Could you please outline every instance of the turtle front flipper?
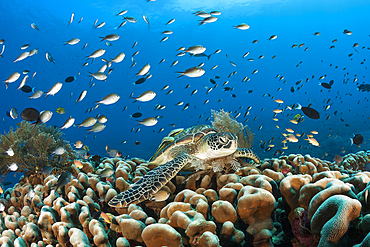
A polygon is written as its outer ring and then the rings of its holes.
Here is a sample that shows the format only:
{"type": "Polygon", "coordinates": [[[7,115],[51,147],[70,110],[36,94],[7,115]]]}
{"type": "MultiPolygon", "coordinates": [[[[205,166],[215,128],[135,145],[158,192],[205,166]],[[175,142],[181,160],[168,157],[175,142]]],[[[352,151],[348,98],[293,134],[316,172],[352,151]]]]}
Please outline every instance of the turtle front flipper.
{"type": "Polygon", "coordinates": [[[139,180],[129,189],[117,195],[108,202],[108,205],[112,207],[127,207],[131,204],[136,204],[149,199],[155,194],[177,174],[190,160],[192,156],[185,153],[178,156],[172,160],[150,171],[143,177],[139,180]]]}
{"type": "Polygon", "coordinates": [[[233,155],[235,158],[238,157],[250,158],[251,159],[258,164],[262,163],[261,162],[261,161],[257,155],[250,149],[246,148],[238,148],[233,155]]]}

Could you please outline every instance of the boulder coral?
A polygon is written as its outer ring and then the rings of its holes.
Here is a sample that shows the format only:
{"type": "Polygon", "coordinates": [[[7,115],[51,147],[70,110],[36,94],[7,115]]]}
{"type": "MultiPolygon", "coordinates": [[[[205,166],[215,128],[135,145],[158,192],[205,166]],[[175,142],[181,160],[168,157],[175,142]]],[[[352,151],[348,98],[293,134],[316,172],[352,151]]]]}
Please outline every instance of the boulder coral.
{"type": "Polygon", "coordinates": [[[147,247],[174,246],[183,247],[182,237],[181,236],[174,228],[167,224],[154,224],[145,228],[142,233],[142,237],[147,247]]]}
{"type": "Polygon", "coordinates": [[[319,246],[328,246],[333,243],[336,244],[347,231],[351,221],[359,217],[361,212],[361,204],[358,200],[347,197],[349,196],[339,195],[334,195],[324,201],[316,211],[311,220],[311,230],[313,234],[320,235],[320,239],[319,246]]]}
{"type": "Polygon", "coordinates": [[[0,246],[57,246],[61,247],[74,246],[115,246],[119,247],[138,246],[147,247],[154,246],[182,246],[186,247],[205,246],[217,247],[222,246],[306,246],[306,247],[343,245],[354,233],[357,237],[356,242],[364,246],[369,243],[370,219],[369,215],[370,207],[370,173],[360,169],[369,157],[369,151],[348,155],[345,161],[357,169],[348,170],[342,165],[301,154],[293,154],[271,159],[264,159],[261,166],[246,165],[237,171],[222,172],[206,171],[178,174],[162,188],[171,195],[163,201],[150,200],[137,204],[132,204],[125,208],[112,208],[106,205],[112,197],[126,190],[152,168],[145,160],[138,158],[125,159],[121,158],[109,158],[81,160],[83,166],[79,168],[72,166],[73,176],[66,185],[56,190],[54,187],[58,180],[58,174],[44,175],[40,174],[32,175],[25,174],[12,188],[8,188],[1,196],[0,200],[3,210],[0,220],[0,246]],[[96,174],[104,168],[114,169],[114,174],[110,177],[104,178],[96,174]]]}
{"type": "Polygon", "coordinates": [[[258,243],[269,243],[275,230],[271,217],[271,215],[275,208],[275,199],[271,193],[265,189],[257,188],[250,186],[244,186],[240,191],[237,198],[238,202],[237,207],[237,212],[242,221],[249,225],[246,231],[254,237],[254,245],[258,245],[258,243]]]}

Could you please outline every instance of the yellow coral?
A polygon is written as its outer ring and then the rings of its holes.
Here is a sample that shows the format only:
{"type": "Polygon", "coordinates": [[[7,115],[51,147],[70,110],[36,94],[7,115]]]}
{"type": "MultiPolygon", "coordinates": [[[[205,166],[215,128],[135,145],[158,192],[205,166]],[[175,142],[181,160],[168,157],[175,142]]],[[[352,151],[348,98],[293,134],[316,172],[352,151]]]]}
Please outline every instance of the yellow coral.
{"type": "Polygon", "coordinates": [[[214,110],[211,110],[213,119],[212,125],[218,130],[222,132],[230,132],[234,134],[238,137],[238,147],[241,148],[251,148],[253,143],[254,138],[254,134],[252,133],[250,129],[247,125],[243,126],[243,124],[238,122],[230,116],[230,113],[226,112],[222,109],[221,108],[219,112],[218,112],[214,110]]]}
{"type": "Polygon", "coordinates": [[[64,170],[69,164],[70,160],[74,158],[74,153],[71,146],[69,144],[65,139],[61,137],[63,133],[53,127],[47,127],[44,125],[37,125],[35,126],[25,121],[23,121],[17,125],[17,129],[15,130],[11,127],[9,132],[1,135],[0,150],[3,153],[10,148],[12,148],[14,152],[14,156],[2,155],[0,161],[0,171],[2,175],[0,182],[4,177],[5,175],[9,173],[8,165],[14,162],[18,167],[17,172],[28,172],[33,173],[40,170],[45,166],[57,168],[57,170],[64,170]],[[61,146],[64,147],[66,151],[63,155],[52,155],[52,153],[56,148],[61,146]]]}

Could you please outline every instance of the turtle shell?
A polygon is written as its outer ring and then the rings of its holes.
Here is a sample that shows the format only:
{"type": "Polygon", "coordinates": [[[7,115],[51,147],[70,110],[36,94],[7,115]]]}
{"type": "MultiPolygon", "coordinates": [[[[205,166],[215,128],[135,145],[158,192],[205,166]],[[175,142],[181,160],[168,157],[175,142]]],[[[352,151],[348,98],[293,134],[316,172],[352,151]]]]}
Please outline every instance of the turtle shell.
{"type": "Polygon", "coordinates": [[[154,165],[157,166],[165,163],[177,156],[177,154],[183,152],[181,151],[189,152],[189,149],[185,148],[189,145],[197,145],[200,140],[205,136],[211,133],[216,133],[218,132],[215,128],[210,125],[197,125],[183,130],[179,129],[175,132],[171,132],[168,136],[164,137],[159,147],[153,156],[149,159],[150,165],[154,165]],[[172,152],[174,148],[176,148],[176,152],[172,152]]]}

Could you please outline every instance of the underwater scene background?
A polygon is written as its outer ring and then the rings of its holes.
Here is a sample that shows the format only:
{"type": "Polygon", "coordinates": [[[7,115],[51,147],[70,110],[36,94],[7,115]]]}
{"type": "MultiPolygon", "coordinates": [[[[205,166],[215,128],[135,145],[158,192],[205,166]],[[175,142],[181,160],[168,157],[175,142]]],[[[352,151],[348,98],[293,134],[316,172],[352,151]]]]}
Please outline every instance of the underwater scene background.
{"type": "Polygon", "coordinates": [[[5,41],[5,49],[0,60],[2,81],[15,72],[30,71],[26,86],[46,92],[57,82],[63,82],[63,88],[55,96],[27,99],[32,94],[16,90],[24,75],[8,88],[1,87],[3,120],[4,132],[23,119],[19,117],[13,120],[4,114],[14,106],[19,113],[25,108],[32,107],[40,111],[49,110],[54,113],[47,125],[61,127],[70,115],[75,119],[75,124],[79,124],[89,116],[104,115],[109,119],[103,132],[87,134],[86,128],[73,127],[63,130],[66,139],[73,143],[79,140],[86,144],[94,154],[106,155],[105,146],[120,150],[125,155],[149,158],[157,148],[161,139],[173,129],[198,124],[210,123],[211,109],[217,110],[221,108],[235,116],[241,113],[237,120],[248,125],[255,134],[254,150],[262,158],[272,156],[277,149],[281,149],[286,127],[292,129],[297,133],[319,132],[315,137],[321,147],[311,146],[304,136],[298,143],[289,143],[286,153],[302,152],[332,160],[334,155],[362,150],[368,148],[368,92],[361,92],[356,89],[361,84],[366,83],[367,61],[369,34],[367,12],[370,4],[366,1],[157,1],[153,2],[139,1],[81,1],[47,2],[43,1],[21,2],[3,1],[1,5],[2,13],[1,36],[5,41]],[[89,72],[96,73],[105,63],[100,58],[111,59],[122,52],[126,53],[122,63],[112,63],[113,70],[106,81],[90,80],[89,72]],[[320,114],[320,119],[314,120],[305,116],[304,121],[296,125],[290,122],[296,114],[305,115],[299,110],[287,110],[286,106],[297,103],[305,106],[312,105],[320,114]],[[206,48],[205,54],[212,57],[176,56],[180,47],[188,47],[200,44],[206,48]],[[121,97],[116,104],[102,106],[86,114],[87,109],[95,107],[94,102],[111,93],[116,93],[121,97]],[[180,77],[175,73],[198,65],[203,62],[205,74],[199,78],[180,77]],[[192,14],[200,10],[221,12],[216,22],[199,25],[202,18],[192,14]],[[138,85],[133,84],[141,77],[134,75],[148,62],[151,66],[149,73],[153,77],[138,85]],[[150,102],[135,102],[129,95],[137,96],[147,90],[153,90],[158,95],[150,102]],[[29,49],[39,49],[37,54],[22,61],[13,62],[23,51],[19,47],[30,43],[29,49]],[[97,49],[106,49],[105,55],[82,67],[89,55],[97,49]],[[153,127],[137,126],[137,120],[158,116],[158,123],[153,127]],[[108,46],[98,38],[117,33],[121,37],[108,46]],[[360,147],[350,145],[350,140],[355,134],[362,134],[365,138],[360,147]],[[273,148],[267,152],[258,145],[273,139],[273,148]],[[124,16],[137,19],[136,23],[128,22],[119,28],[124,16]],[[243,22],[251,27],[245,31],[233,28],[243,22]],[[86,98],[76,105],[76,101],[83,90],[87,90],[86,98]],[[335,81],[329,91],[318,83],[335,81]],[[80,38],[80,42],[75,45],[63,45],[73,38],[80,38]],[[276,115],[277,123],[273,120],[275,108],[285,110],[276,115]],[[45,58],[46,51],[55,59],[55,64],[45,58]],[[98,24],[106,22],[102,28],[92,28],[96,19],[98,24]],[[131,57],[136,51],[140,51],[134,58],[136,66],[132,67],[131,57]],[[55,111],[59,106],[66,110],[62,116],[55,111]],[[72,83],[66,83],[65,79],[70,76],[77,77],[72,83]],[[207,89],[215,86],[209,79],[216,81],[217,87],[207,94],[207,89]],[[129,116],[139,111],[143,116],[137,119],[129,116]],[[155,111],[155,105],[164,105],[165,109],[155,111]],[[72,13],[76,13],[73,22],[68,26],[72,13]],[[142,19],[144,14],[148,17],[150,26],[142,19]],[[122,16],[115,16],[123,10],[129,10],[122,16]],[[165,35],[160,32],[171,30],[173,34],[165,35]],[[35,23],[40,30],[32,29],[31,23],[35,23]],[[342,33],[345,29],[352,31],[351,35],[342,33]],[[274,99],[280,99],[285,102],[280,105],[274,99]],[[176,19],[172,24],[166,25],[170,19],[176,19]],[[179,64],[170,67],[176,59],[179,64]],[[175,105],[181,101],[185,102],[182,106],[175,105]],[[277,35],[276,39],[268,40],[273,35],[277,35]],[[246,76],[251,80],[241,82],[246,76]],[[244,116],[250,105],[249,115],[244,116]],[[300,48],[291,46],[305,44],[300,48]],[[189,108],[182,110],[188,102],[189,108]],[[168,40],[160,42],[167,35],[168,40]],[[142,144],[135,146],[135,140],[142,144]],[[226,87],[234,89],[228,92],[226,87]],[[238,73],[229,77],[234,71],[238,73]],[[168,89],[162,90],[168,84],[168,89]]]}
{"type": "MultiPolygon", "coordinates": [[[[10,173],[0,181],[0,232],[6,229],[20,230],[25,223],[19,217],[21,211],[29,217],[29,229],[41,232],[37,239],[27,238],[27,227],[16,234],[27,242],[42,245],[77,246],[76,238],[96,246],[160,246],[165,242],[169,246],[308,246],[348,246],[370,242],[368,184],[370,180],[369,145],[370,131],[368,65],[370,33],[369,20],[370,2],[365,0],[346,1],[232,0],[228,1],[180,0],[68,1],[1,1],[0,44],[1,114],[0,173],[10,173]],[[227,121],[232,125],[233,119],[244,125],[247,136],[244,147],[253,149],[244,160],[235,153],[203,162],[214,169],[196,168],[195,173],[181,172],[165,179],[166,185],[139,198],[130,203],[127,195],[145,183],[137,184],[140,179],[149,177],[162,169],[146,162],[167,139],[178,134],[175,129],[216,122],[221,130],[227,121]],[[329,237],[321,229],[338,229],[320,225],[328,214],[326,208],[334,210],[341,202],[351,204],[338,235],[330,232],[329,237]],[[87,221],[74,222],[58,210],[49,214],[45,208],[63,204],[78,217],[88,210],[91,215],[87,221]],[[56,219],[68,224],[69,236],[61,234],[47,235],[52,225],[59,224],[56,219]],[[185,217],[189,224],[181,231],[168,211],[177,212],[176,217],[185,217]],[[260,203],[265,206],[251,217],[241,208],[260,203]],[[52,114],[50,119],[35,118],[30,121],[34,108],[39,112],[48,110],[52,114]],[[41,162],[21,177],[21,164],[33,161],[41,162]],[[313,206],[314,196],[329,190],[334,194],[313,206]],[[209,228],[191,233],[191,224],[203,223],[209,228]],[[265,217],[261,228],[252,221],[262,213],[265,217]],[[156,242],[151,240],[154,229],[162,238],[156,242]],[[331,235],[340,236],[338,245],[330,240],[331,235]],[[39,89],[43,92],[38,99],[30,99],[39,89]],[[91,196],[85,209],[82,200],[84,196],[91,196]],[[50,146],[45,157],[35,155],[50,146]],[[82,123],[89,117],[99,125],[82,123]],[[214,121],[217,114],[225,116],[221,122],[214,121]],[[246,199],[258,190],[258,198],[246,199]],[[223,229],[231,229],[232,234],[223,234],[223,229]],[[96,235],[89,225],[97,225],[96,235]],[[102,242],[92,238],[103,235],[102,242]],[[168,241],[167,236],[174,236],[174,242],[168,241]],[[17,220],[18,226],[7,224],[17,220]],[[119,208],[127,202],[128,208],[119,208]],[[48,222],[54,213],[54,222],[48,222]],[[92,157],[84,156],[88,150],[92,157]],[[51,175],[50,167],[56,168],[51,175]]],[[[169,167],[183,158],[175,157],[169,167]]]]}

